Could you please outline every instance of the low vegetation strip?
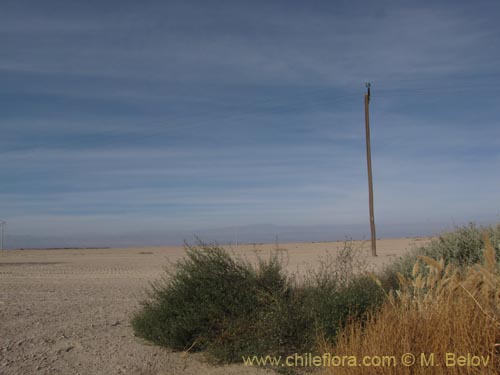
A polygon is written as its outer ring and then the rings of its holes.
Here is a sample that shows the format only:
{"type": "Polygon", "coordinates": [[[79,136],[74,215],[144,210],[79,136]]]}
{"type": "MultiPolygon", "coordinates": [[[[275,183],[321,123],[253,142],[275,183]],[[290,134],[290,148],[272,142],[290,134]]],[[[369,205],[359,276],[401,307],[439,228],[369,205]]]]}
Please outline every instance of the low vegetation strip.
{"type": "MultiPolygon", "coordinates": [[[[283,252],[278,251],[254,264],[231,254],[220,247],[201,243],[186,248],[186,255],[157,282],[152,285],[148,298],[132,320],[135,334],[159,345],[177,350],[206,352],[213,361],[221,363],[241,363],[242,357],[266,359],[265,366],[273,366],[269,359],[286,358],[295,353],[308,353],[321,356],[324,351],[359,358],[392,355],[399,361],[404,353],[459,353],[467,349],[471,355],[489,355],[495,358],[494,345],[499,342],[498,311],[498,261],[500,250],[500,226],[483,228],[471,224],[445,234],[374,276],[363,272],[351,242],[347,242],[343,250],[330,259],[322,260],[320,270],[310,270],[301,281],[284,270],[283,252]],[[488,244],[488,252],[483,251],[488,244]]],[[[392,373],[388,369],[380,370],[363,368],[363,372],[344,372],[365,374],[392,373]]],[[[342,374],[344,369],[336,366],[335,373],[342,374]]],[[[393,374],[407,374],[401,368],[393,374]]],[[[414,369],[412,374],[421,373],[414,369]]]]}
{"type": "Polygon", "coordinates": [[[353,316],[360,317],[383,301],[384,294],[373,280],[366,276],[352,277],[356,263],[348,243],[346,248],[317,271],[312,271],[299,283],[294,276],[284,272],[282,253],[277,251],[267,259],[260,259],[256,265],[231,255],[220,247],[201,244],[186,249],[186,257],[177,263],[174,268],[152,287],[148,300],[143,303],[143,308],[133,317],[132,322],[136,335],[156,343],[176,350],[207,351],[216,362],[240,362],[243,355],[249,356],[256,354],[284,356],[297,352],[317,350],[317,335],[333,338],[342,326],[353,316]]]}

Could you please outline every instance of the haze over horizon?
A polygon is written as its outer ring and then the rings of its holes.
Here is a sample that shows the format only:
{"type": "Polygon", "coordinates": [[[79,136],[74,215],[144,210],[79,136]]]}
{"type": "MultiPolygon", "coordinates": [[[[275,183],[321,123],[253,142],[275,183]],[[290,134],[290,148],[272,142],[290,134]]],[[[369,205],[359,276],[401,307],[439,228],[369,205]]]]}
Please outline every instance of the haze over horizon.
{"type": "Polygon", "coordinates": [[[281,240],[334,240],[348,237],[369,238],[363,99],[365,82],[371,82],[370,120],[377,237],[428,235],[472,221],[482,224],[500,222],[500,125],[500,49],[499,1],[289,1],[84,1],[5,1],[0,4],[0,177],[0,219],[6,220],[6,247],[119,245],[176,243],[195,235],[230,243],[238,232],[242,242],[264,242],[278,234],[281,240]]]}

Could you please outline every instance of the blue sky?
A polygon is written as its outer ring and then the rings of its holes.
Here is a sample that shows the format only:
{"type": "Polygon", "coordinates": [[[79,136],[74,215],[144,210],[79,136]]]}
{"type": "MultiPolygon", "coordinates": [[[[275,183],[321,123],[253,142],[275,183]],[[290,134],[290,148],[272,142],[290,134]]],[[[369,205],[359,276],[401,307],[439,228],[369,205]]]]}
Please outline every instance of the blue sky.
{"type": "Polygon", "coordinates": [[[0,176],[0,218],[6,220],[11,238],[18,236],[74,238],[91,235],[104,239],[132,233],[146,244],[154,232],[159,241],[169,242],[161,233],[184,235],[210,229],[267,225],[299,228],[357,226],[356,237],[369,235],[363,106],[364,82],[372,82],[371,119],[376,221],[382,234],[400,235],[389,229],[405,224],[421,232],[456,223],[498,221],[500,210],[500,123],[500,26],[497,21],[500,5],[497,1],[168,1],[47,1],[2,1],[0,8],[0,176]]]}

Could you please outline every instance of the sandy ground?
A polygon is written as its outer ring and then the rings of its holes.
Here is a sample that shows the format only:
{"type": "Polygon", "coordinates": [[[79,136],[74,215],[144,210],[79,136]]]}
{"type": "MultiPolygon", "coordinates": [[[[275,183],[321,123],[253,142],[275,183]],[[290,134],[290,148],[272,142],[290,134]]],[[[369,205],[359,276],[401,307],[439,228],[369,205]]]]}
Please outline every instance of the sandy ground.
{"type": "MultiPolygon", "coordinates": [[[[134,336],[129,321],[132,314],[138,307],[148,283],[155,280],[162,274],[163,268],[183,255],[183,247],[163,247],[158,248],[38,250],[21,250],[5,251],[0,254],[0,374],[93,374],[181,374],[263,374],[271,371],[241,365],[213,366],[206,363],[200,354],[183,354],[152,346],[134,336]]],[[[287,250],[289,260],[288,268],[293,271],[318,264],[318,256],[335,251],[342,246],[341,242],[327,243],[299,243],[279,244],[280,248],[287,250]]],[[[394,259],[415,245],[421,245],[426,239],[385,239],[378,241],[378,258],[366,257],[369,263],[378,267],[394,259]]],[[[252,258],[256,253],[265,254],[276,245],[241,245],[231,250],[252,258]]],[[[365,242],[364,247],[368,253],[369,244],[365,242]]]]}

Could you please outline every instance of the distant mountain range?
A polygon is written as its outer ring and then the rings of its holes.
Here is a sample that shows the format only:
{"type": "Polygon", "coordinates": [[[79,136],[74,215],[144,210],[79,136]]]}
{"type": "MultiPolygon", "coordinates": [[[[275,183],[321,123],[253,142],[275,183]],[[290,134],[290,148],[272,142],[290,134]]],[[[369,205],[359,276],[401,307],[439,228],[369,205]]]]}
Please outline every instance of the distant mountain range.
{"type": "MultiPolygon", "coordinates": [[[[308,226],[284,226],[269,224],[254,225],[207,229],[202,229],[190,232],[186,231],[157,231],[103,235],[87,234],[55,236],[5,235],[5,248],[9,249],[24,248],[84,248],[107,247],[129,247],[181,245],[185,242],[194,244],[198,239],[204,242],[216,242],[220,244],[253,243],[322,242],[349,239],[370,239],[369,225],[330,225],[308,226]]],[[[378,224],[377,229],[377,238],[413,237],[434,235],[444,230],[452,229],[452,225],[436,223],[412,223],[408,224],[378,224]]]]}

